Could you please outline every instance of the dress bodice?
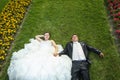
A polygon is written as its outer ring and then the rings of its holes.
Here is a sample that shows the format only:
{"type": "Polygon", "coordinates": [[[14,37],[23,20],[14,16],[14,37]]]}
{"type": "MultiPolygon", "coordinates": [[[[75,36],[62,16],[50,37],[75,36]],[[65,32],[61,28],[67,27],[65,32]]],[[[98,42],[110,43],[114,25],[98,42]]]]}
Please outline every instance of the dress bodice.
{"type": "Polygon", "coordinates": [[[51,41],[49,40],[45,41],[41,41],[40,43],[40,46],[38,47],[40,47],[38,51],[42,51],[43,52],[42,55],[46,55],[46,54],[49,55],[47,54],[52,54],[52,56],[55,50],[55,48],[53,46],[51,41]],[[43,53],[44,53],[45,54],[43,54],[43,53]]]}
{"type": "Polygon", "coordinates": [[[51,47],[52,45],[51,41],[49,40],[45,41],[41,41],[40,46],[43,47],[51,47]]]}

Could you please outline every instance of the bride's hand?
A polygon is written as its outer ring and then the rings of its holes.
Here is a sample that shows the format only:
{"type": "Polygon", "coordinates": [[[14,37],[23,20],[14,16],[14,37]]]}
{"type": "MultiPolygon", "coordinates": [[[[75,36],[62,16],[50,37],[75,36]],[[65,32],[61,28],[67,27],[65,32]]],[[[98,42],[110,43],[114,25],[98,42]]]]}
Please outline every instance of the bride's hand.
{"type": "Polygon", "coordinates": [[[57,56],[59,56],[59,54],[57,53],[52,54],[56,57],[57,56]]]}
{"type": "Polygon", "coordinates": [[[38,41],[42,41],[41,37],[44,37],[44,35],[36,35],[35,37],[38,41]]]}

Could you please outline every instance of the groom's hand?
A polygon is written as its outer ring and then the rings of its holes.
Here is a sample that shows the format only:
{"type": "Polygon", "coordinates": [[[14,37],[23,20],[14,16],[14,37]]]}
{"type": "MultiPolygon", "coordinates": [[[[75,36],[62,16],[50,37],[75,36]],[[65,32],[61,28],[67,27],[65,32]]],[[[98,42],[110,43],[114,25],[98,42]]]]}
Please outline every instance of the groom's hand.
{"type": "Polygon", "coordinates": [[[104,55],[103,53],[102,53],[100,53],[100,57],[102,57],[103,59],[104,55]]]}

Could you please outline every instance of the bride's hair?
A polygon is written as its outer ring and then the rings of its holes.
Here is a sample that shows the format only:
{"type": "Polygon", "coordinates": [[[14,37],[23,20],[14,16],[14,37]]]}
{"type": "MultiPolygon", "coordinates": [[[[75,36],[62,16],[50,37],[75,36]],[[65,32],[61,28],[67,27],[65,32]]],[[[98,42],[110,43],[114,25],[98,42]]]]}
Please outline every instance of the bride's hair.
{"type": "Polygon", "coordinates": [[[48,32],[45,32],[44,35],[47,33],[49,34],[50,37],[52,35],[48,32]]]}
{"type": "Polygon", "coordinates": [[[45,32],[44,35],[47,33],[50,35],[50,33],[49,32],[45,32]]]}

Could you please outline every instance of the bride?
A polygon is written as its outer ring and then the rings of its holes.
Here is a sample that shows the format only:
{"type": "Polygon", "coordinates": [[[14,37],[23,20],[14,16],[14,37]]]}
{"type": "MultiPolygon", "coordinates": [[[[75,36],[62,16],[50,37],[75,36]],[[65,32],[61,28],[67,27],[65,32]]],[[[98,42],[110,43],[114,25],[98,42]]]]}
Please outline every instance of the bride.
{"type": "Polygon", "coordinates": [[[30,39],[30,43],[24,45],[24,48],[18,51],[19,52],[14,52],[11,59],[10,65],[7,72],[9,77],[9,80],[71,80],[71,61],[66,55],[58,56],[57,52],[58,53],[63,50],[62,46],[60,45],[56,45],[56,44],[53,40],[49,40],[50,36],[50,35],[48,32],[43,35],[38,35],[34,37],[37,39],[30,39]],[[45,39],[42,39],[43,38],[45,39]]]}

